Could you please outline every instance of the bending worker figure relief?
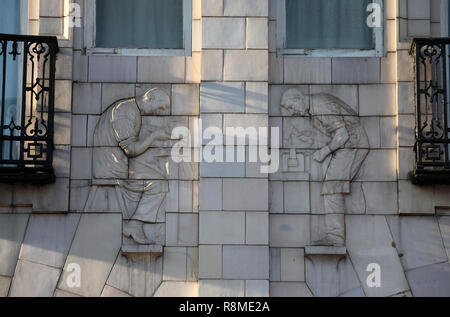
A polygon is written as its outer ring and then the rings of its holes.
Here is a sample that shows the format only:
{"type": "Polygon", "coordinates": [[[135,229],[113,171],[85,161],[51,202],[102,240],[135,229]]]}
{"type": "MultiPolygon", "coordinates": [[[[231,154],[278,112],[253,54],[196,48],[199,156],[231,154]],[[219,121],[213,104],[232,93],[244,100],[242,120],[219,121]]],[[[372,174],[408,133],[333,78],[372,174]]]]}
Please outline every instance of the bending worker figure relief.
{"type": "Polygon", "coordinates": [[[369,152],[369,140],[358,115],[353,109],[340,99],[328,94],[322,93],[310,95],[310,100],[298,89],[293,88],[286,91],[282,98],[281,109],[292,116],[309,117],[313,127],[331,139],[329,143],[314,153],[312,159],[319,163],[324,163],[330,158],[323,182],[321,195],[323,196],[325,215],[325,232],[321,232],[321,239],[313,242],[313,245],[324,246],[345,246],[345,215],[346,211],[345,196],[351,194],[351,183],[355,178],[360,170],[369,152]]]}
{"type": "Polygon", "coordinates": [[[170,140],[170,133],[162,129],[143,124],[143,117],[162,115],[170,106],[170,101],[168,95],[158,88],[153,88],[140,97],[121,100],[111,105],[101,116],[94,133],[93,166],[93,185],[85,209],[87,211],[96,211],[104,201],[116,201],[123,214],[123,235],[130,243],[145,244],[161,244],[164,238],[165,223],[165,201],[168,190],[166,163],[169,158],[167,149],[153,148],[156,142],[165,142],[170,140]],[[134,159],[145,154],[145,165],[151,177],[141,181],[137,175],[132,175],[130,162],[134,159]]]}

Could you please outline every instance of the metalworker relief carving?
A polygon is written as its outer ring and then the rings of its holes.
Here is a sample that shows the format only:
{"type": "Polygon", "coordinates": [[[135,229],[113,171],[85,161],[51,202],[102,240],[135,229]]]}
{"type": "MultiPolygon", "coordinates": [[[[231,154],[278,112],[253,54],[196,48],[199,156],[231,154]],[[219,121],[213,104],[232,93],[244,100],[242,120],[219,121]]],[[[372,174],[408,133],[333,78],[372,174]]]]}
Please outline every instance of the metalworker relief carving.
{"type": "Polygon", "coordinates": [[[140,97],[117,101],[108,108],[101,116],[94,133],[93,166],[93,177],[91,190],[84,211],[101,211],[107,202],[107,208],[120,210],[123,215],[123,245],[163,245],[165,238],[165,201],[169,188],[168,180],[170,173],[169,163],[170,149],[159,147],[170,141],[171,133],[168,126],[163,127],[150,124],[150,122],[159,120],[157,116],[163,114],[170,106],[170,100],[168,95],[158,88],[153,88],[140,97]]]}
{"type": "Polygon", "coordinates": [[[311,156],[311,160],[318,164],[322,165],[323,174],[321,195],[323,195],[325,216],[325,230],[319,234],[322,238],[313,242],[314,245],[325,246],[345,246],[345,230],[346,196],[352,195],[351,186],[369,152],[369,140],[358,115],[351,107],[337,97],[323,93],[311,95],[309,99],[298,89],[293,88],[288,90],[283,94],[280,107],[283,114],[295,117],[300,117],[299,125],[292,124],[285,140],[285,144],[295,147],[291,152],[286,162],[288,170],[296,167],[294,163],[304,156],[311,156]]]}

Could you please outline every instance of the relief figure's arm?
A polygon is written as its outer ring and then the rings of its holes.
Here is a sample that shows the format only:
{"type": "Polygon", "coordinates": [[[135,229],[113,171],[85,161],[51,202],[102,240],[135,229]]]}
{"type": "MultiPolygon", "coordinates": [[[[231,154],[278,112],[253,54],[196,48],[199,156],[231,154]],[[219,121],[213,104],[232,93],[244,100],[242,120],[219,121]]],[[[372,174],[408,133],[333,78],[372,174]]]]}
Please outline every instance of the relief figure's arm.
{"type": "Polygon", "coordinates": [[[118,144],[123,150],[128,157],[133,158],[138,156],[142,154],[146,151],[157,141],[165,141],[169,140],[170,136],[166,132],[157,130],[148,136],[144,138],[139,137],[137,138],[131,138],[123,141],[118,144]]]}
{"type": "Polygon", "coordinates": [[[344,125],[342,126],[333,133],[333,136],[331,142],[326,146],[314,154],[313,159],[318,162],[321,163],[330,155],[336,151],[344,146],[348,141],[350,137],[347,130],[344,125]]]}

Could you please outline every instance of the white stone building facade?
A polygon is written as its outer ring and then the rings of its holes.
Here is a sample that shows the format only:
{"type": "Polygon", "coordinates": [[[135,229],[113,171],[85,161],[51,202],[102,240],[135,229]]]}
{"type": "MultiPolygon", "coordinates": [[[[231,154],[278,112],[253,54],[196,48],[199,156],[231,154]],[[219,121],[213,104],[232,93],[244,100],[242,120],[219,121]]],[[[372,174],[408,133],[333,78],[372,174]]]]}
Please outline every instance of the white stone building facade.
{"type": "Polygon", "coordinates": [[[410,54],[411,38],[447,37],[448,33],[448,0],[382,0],[382,31],[376,40],[383,45],[369,54],[329,51],[313,53],[284,50],[282,25],[286,23],[281,10],[283,0],[183,0],[184,48],[183,52],[124,50],[101,51],[92,46],[95,0],[27,0],[22,7],[22,18],[30,35],[57,36],[59,47],[56,64],[53,166],[56,178],[52,184],[0,183],[0,296],[175,296],[272,297],[401,296],[450,296],[450,186],[441,184],[416,185],[410,179],[415,168],[416,116],[414,59],[410,54]],[[145,114],[137,101],[140,131],[167,131],[182,126],[194,131],[197,119],[202,119],[203,127],[280,128],[280,170],[273,174],[260,173],[260,164],[248,161],[252,145],[246,144],[246,161],[231,163],[175,163],[168,158],[173,141],[168,138],[155,141],[138,155],[120,154],[127,163],[123,177],[105,176],[102,172],[113,169],[98,157],[112,145],[98,142],[99,124],[118,101],[142,96],[150,90],[161,94],[161,107],[145,114]],[[331,114],[362,128],[368,139],[361,165],[345,185],[345,244],[339,247],[313,246],[326,226],[327,204],[324,200],[323,189],[332,155],[318,163],[312,157],[314,152],[331,141],[324,136],[296,134],[311,129],[309,118],[283,108],[283,98],[289,90],[299,92],[311,112],[322,107],[320,96],[331,96],[349,108],[348,113],[331,114]],[[371,282],[377,268],[381,268],[380,285],[374,286],[371,282]],[[156,213],[154,221],[147,221],[150,211],[156,213]],[[73,27],[74,16],[80,27],[73,27]]]}

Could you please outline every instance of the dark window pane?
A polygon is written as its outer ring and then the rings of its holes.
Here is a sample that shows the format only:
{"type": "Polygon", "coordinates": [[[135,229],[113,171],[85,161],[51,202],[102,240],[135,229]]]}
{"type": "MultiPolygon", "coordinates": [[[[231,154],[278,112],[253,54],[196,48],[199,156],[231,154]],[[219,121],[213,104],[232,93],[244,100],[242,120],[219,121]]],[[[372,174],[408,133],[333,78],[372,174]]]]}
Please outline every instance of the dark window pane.
{"type": "Polygon", "coordinates": [[[107,48],[138,48],[161,49],[178,49],[183,48],[183,0],[97,0],[96,13],[96,46],[107,48]]]}
{"type": "Polygon", "coordinates": [[[286,0],[286,48],[323,49],[374,49],[373,33],[373,29],[367,26],[366,20],[370,13],[366,11],[368,6],[373,0],[286,0]]]}

